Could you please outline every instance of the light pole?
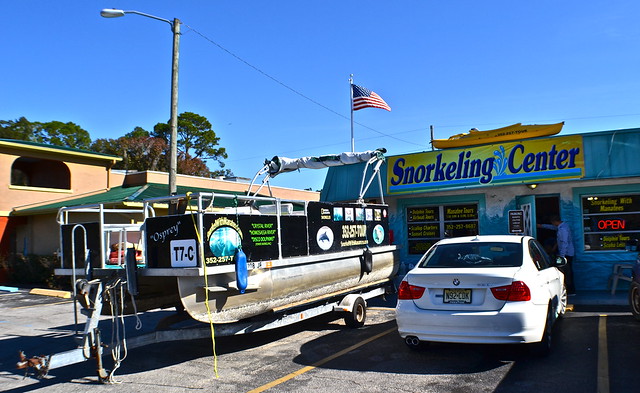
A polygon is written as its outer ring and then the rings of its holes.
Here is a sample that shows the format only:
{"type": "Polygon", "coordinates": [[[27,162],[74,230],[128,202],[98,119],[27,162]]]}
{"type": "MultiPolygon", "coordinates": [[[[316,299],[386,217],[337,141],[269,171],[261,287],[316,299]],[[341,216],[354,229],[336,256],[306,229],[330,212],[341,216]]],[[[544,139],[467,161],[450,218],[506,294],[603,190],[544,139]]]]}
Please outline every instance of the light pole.
{"type": "Polygon", "coordinates": [[[170,128],[171,132],[170,141],[170,157],[169,180],[169,192],[171,196],[177,194],[177,186],[176,182],[177,168],[177,119],[178,97],[178,78],[180,23],[180,19],[174,18],[173,21],[140,12],[131,10],[107,9],[103,9],[100,13],[102,17],[109,18],[121,17],[127,14],[136,14],[165,22],[170,25],[173,33],[172,79],[171,80],[170,128]]]}

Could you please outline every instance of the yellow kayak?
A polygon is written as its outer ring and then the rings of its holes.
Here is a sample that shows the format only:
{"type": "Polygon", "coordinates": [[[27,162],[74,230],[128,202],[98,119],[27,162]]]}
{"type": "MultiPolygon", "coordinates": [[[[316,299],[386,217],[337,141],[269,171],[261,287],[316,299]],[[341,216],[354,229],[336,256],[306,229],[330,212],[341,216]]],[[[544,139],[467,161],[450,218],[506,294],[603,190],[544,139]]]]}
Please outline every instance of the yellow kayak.
{"type": "Polygon", "coordinates": [[[524,125],[518,123],[505,127],[492,130],[480,131],[474,128],[467,133],[454,135],[447,139],[433,139],[432,142],[433,147],[440,149],[454,148],[487,144],[538,137],[554,135],[560,132],[565,122],[559,122],[561,123],[542,125],[524,125]]]}

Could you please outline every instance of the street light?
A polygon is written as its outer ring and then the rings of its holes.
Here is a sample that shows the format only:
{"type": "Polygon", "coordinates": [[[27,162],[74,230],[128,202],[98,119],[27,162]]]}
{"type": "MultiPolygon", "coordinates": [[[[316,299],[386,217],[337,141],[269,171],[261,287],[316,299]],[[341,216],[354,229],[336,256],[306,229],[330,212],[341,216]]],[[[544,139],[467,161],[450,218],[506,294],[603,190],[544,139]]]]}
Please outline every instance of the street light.
{"type": "Polygon", "coordinates": [[[177,194],[177,186],[176,182],[177,168],[177,118],[178,96],[178,68],[179,52],[180,20],[175,17],[172,21],[141,12],[130,10],[108,9],[103,9],[100,13],[101,17],[110,18],[121,17],[127,14],[135,14],[162,21],[168,23],[171,27],[173,34],[172,78],[171,79],[171,108],[170,127],[171,131],[170,142],[170,157],[169,180],[169,192],[171,196],[177,194]]]}

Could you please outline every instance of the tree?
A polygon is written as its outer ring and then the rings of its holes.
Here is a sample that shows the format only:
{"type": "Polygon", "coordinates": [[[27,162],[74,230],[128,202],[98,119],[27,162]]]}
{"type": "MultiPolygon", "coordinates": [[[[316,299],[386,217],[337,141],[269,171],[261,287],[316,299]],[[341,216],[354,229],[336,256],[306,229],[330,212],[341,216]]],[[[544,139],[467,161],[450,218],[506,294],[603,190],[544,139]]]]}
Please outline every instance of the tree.
{"type": "Polygon", "coordinates": [[[141,127],[138,126],[134,128],[134,130],[126,134],[125,133],[125,137],[130,138],[147,137],[151,137],[149,131],[145,130],[141,127]]]}
{"type": "Polygon", "coordinates": [[[117,140],[113,139],[99,138],[92,142],[91,147],[90,145],[90,150],[99,153],[120,156],[122,155],[122,150],[119,148],[117,140]]]}
{"type": "Polygon", "coordinates": [[[38,136],[37,137],[39,142],[59,146],[63,146],[80,149],[89,149],[91,144],[91,139],[89,133],[77,125],[71,122],[64,123],[59,121],[53,121],[45,123],[37,123],[38,136]]]}
{"type": "MultiPolygon", "coordinates": [[[[199,161],[206,167],[206,160],[212,160],[217,161],[221,169],[226,165],[222,160],[228,157],[225,148],[217,147],[220,139],[212,129],[211,123],[203,116],[190,112],[184,112],[178,116],[178,138],[177,142],[178,150],[178,160],[185,160],[185,165],[178,164],[178,173],[203,176],[202,166],[199,161]]],[[[159,123],[154,126],[153,136],[161,138],[168,142],[170,139],[171,132],[169,123],[159,123]]],[[[209,171],[207,176],[211,176],[214,172],[209,171]]]]}
{"type": "MultiPolygon", "coordinates": [[[[101,153],[119,156],[124,159],[114,165],[114,169],[169,171],[169,151],[170,127],[168,123],[157,123],[152,133],[137,126],[132,131],[117,139],[97,139],[92,142],[88,132],[72,122],[53,121],[42,123],[29,121],[24,116],[16,120],[0,121],[0,138],[22,140],[95,151],[101,153]]],[[[178,173],[204,177],[233,176],[232,172],[224,167],[223,159],[228,158],[225,148],[219,147],[219,139],[213,130],[210,122],[203,116],[190,112],[184,112],[178,116],[178,173]],[[220,169],[212,171],[207,166],[207,160],[217,161],[220,169]]]]}
{"type": "Polygon", "coordinates": [[[125,165],[125,169],[132,170],[150,170],[154,171],[161,170],[166,171],[167,169],[164,163],[164,153],[168,147],[166,141],[160,138],[146,136],[139,136],[137,137],[122,137],[118,139],[118,143],[124,151],[123,160],[123,165],[125,165]]]}
{"type": "Polygon", "coordinates": [[[28,121],[24,116],[16,120],[0,121],[0,137],[10,139],[22,140],[80,149],[88,149],[91,143],[91,139],[89,133],[74,123],[70,122],[65,123],[58,121],[45,122],[45,123],[28,121]]]}
{"type": "Polygon", "coordinates": [[[194,176],[207,177],[211,177],[211,172],[207,166],[205,162],[198,158],[187,156],[185,157],[183,153],[179,153],[177,165],[178,165],[177,170],[178,173],[186,174],[194,176]]]}
{"type": "Polygon", "coordinates": [[[20,140],[29,141],[35,141],[34,134],[35,136],[34,124],[29,121],[24,117],[20,117],[19,119],[14,121],[10,120],[4,120],[0,121],[0,138],[20,140]]]}
{"type": "Polygon", "coordinates": [[[166,141],[160,138],[151,137],[149,132],[137,126],[135,129],[124,136],[117,139],[98,139],[90,146],[93,151],[120,156],[124,159],[114,165],[114,169],[136,170],[141,171],[149,170],[158,171],[167,171],[169,167],[165,165],[164,153],[168,149],[166,141]]]}

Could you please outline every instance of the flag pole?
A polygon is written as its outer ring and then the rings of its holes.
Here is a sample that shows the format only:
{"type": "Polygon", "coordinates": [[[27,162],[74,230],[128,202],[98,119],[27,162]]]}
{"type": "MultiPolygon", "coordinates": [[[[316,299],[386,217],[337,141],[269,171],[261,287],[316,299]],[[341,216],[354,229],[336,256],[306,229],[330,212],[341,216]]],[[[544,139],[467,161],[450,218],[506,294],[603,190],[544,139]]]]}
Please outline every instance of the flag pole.
{"type": "Polygon", "coordinates": [[[351,74],[349,79],[350,101],[350,108],[351,108],[350,112],[351,116],[350,115],[351,121],[351,152],[355,152],[354,132],[353,111],[353,86],[352,88],[353,82],[353,74],[351,74]]]}

